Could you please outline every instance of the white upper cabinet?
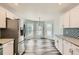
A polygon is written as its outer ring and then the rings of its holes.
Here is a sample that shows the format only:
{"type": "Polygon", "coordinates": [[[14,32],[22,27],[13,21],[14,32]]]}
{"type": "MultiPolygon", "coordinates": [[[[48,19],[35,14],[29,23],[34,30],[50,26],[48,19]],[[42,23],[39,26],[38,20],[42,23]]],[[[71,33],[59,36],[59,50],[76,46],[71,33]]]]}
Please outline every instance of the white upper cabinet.
{"type": "Polygon", "coordinates": [[[70,11],[70,27],[74,28],[75,27],[79,28],[79,4],[78,6],[74,8],[71,10],[70,11]]]}
{"type": "Polygon", "coordinates": [[[69,20],[69,12],[65,12],[67,13],[64,13],[63,18],[63,22],[64,28],[68,28],[70,23],[69,22],[70,18],[69,20]]]}
{"type": "Polygon", "coordinates": [[[63,14],[63,22],[64,28],[70,28],[68,27],[73,28],[79,28],[79,5],[73,8],[69,11],[63,14]]]}
{"type": "Polygon", "coordinates": [[[4,8],[0,7],[0,28],[6,28],[6,10],[4,8]]]}
{"type": "Polygon", "coordinates": [[[11,12],[7,10],[7,18],[14,19],[18,19],[18,17],[14,14],[11,12]]]}

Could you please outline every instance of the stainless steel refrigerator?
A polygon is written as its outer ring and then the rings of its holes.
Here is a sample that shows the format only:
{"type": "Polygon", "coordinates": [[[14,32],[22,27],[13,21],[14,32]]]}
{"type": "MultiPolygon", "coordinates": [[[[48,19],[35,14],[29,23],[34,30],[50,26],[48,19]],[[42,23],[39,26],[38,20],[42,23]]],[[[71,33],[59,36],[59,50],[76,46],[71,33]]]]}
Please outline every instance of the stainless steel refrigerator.
{"type": "Polygon", "coordinates": [[[19,19],[12,19],[14,20],[7,18],[6,20],[7,28],[3,29],[1,29],[1,37],[4,38],[13,38],[14,40],[14,54],[19,54],[18,51],[18,45],[19,41],[18,43],[19,39],[19,35],[20,31],[19,24],[19,19]]]}

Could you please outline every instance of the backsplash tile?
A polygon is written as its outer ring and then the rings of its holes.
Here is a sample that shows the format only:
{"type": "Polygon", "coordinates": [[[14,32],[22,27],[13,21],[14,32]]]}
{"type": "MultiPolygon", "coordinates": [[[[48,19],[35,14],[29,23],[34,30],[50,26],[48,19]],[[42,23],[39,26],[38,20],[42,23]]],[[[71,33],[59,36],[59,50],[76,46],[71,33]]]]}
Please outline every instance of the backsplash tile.
{"type": "Polygon", "coordinates": [[[68,36],[75,37],[79,37],[79,28],[64,28],[63,31],[63,35],[68,36]]]}

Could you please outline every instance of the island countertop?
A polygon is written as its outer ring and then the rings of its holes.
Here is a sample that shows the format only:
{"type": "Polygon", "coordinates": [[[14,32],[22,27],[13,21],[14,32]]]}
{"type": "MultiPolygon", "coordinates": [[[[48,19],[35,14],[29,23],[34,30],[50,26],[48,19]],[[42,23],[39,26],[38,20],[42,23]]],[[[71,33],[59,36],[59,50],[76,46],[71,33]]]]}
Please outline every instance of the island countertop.
{"type": "Polygon", "coordinates": [[[60,35],[55,35],[58,37],[71,43],[79,47],[79,38],[75,38],[66,36],[60,35]]]}
{"type": "Polygon", "coordinates": [[[2,45],[14,40],[15,39],[9,38],[1,38],[0,40],[0,44],[2,44],[2,45]]]}

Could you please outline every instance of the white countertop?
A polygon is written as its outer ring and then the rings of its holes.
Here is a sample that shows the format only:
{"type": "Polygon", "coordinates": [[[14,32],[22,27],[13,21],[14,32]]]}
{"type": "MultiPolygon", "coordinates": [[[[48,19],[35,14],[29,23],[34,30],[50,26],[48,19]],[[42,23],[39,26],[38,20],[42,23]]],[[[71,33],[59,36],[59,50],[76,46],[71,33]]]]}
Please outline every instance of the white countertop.
{"type": "Polygon", "coordinates": [[[1,38],[3,39],[0,39],[0,44],[5,44],[9,42],[14,40],[15,39],[11,39],[5,38],[6,39],[1,38]]]}
{"type": "Polygon", "coordinates": [[[56,35],[59,37],[75,45],[79,47],[79,38],[75,38],[66,36],[60,35],[56,35]]]}

